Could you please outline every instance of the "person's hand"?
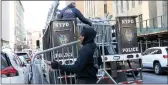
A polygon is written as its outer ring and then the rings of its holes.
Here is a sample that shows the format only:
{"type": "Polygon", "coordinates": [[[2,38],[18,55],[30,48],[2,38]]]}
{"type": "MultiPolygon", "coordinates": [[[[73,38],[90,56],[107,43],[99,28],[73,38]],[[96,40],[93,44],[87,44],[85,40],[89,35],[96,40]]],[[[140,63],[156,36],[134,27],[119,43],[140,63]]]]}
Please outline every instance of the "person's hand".
{"type": "Polygon", "coordinates": [[[50,70],[57,69],[59,69],[60,68],[60,64],[56,61],[53,62],[45,60],[44,62],[47,64],[50,70]]]}
{"type": "Polygon", "coordinates": [[[52,67],[51,66],[51,61],[44,60],[44,61],[47,65],[49,71],[53,71],[52,67]]]}
{"type": "Polygon", "coordinates": [[[47,65],[51,65],[51,61],[44,60],[44,61],[47,65]]]}
{"type": "Polygon", "coordinates": [[[89,26],[92,26],[92,23],[90,23],[89,26]]]}
{"type": "Polygon", "coordinates": [[[61,66],[57,61],[55,61],[51,63],[52,68],[55,69],[60,69],[60,65],[61,66]]]}
{"type": "Polygon", "coordinates": [[[54,71],[54,69],[52,69],[51,65],[48,65],[49,72],[50,71],[54,71]]]}

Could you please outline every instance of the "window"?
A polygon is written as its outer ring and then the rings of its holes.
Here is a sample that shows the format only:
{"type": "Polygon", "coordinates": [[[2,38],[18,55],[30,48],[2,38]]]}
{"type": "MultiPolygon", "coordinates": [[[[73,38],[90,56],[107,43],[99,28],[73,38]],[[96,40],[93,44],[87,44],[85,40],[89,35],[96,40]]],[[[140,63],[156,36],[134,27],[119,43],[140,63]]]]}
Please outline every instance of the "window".
{"type": "Polygon", "coordinates": [[[141,29],[143,27],[143,23],[142,20],[143,22],[142,14],[140,14],[139,17],[139,25],[141,29]]]}
{"type": "Polygon", "coordinates": [[[116,1],[116,9],[117,15],[119,10],[118,7],[118,1],[116,1]]]}
{"type": "Polygon", "coordinates": [[[13,57],[15,62],[18,66],[22,67],[22,65],[21,60],[18,58],[19,57],[14,54],[13,55],[15,57],[13,57]]]}
{"type": "Polygon", "coordinates": [[[142,55],[147,55],[151,53],[152,51],[152,49],[149,49],[145,51],[142,55]]]}
{"type": "Polygon", "coordinates": [[[162,54],[162,53],[161,49],[152,49],[154,50],[150,53],[153,54],[162,54]]]}
{"type": "Polygon", "coordinates": [[[5,54],[1,53],[1,69],[5,69],[4,68],[9,66],[7,60],[5,56],[5,54]]]}
{"type": "Polygon", "coordinates": [[[136,7],[135,6],[135,2],[136,1],[132,0],[132,8],[136,7]]]}
{"type": "Polygon", "coordinates": [[[121,0],[121,12],[123,12],[123,1],[121,0]]]}
{"type": "Polygon", "coordinates": [[[104,4],[104,13],[107,13],[107,4],[104,4]]]}
{"type": "Polygon", "coordinates": [[[129,1],[127,1],[127,10],[129,10],[129,1]]]}
{"type": "Polygon", "coordinates": [[[27,53],[15,53],[18,55],[16,56],[23,57],[26,59],[28,59],[29,58],[27,53]]]}
{"type": "Polygon", "coordinates": [[[95,11],[95,2],[93,0],[93,8],[94,12],[93,10],[94,18],[96,16],[95,11]]]}
{"type": "Polygon", "coordinates": [[[142,0],[139,0],[139,4],[142,4],[142,0]]]}
{"type": "Polygon", "coordinates": [[[104,4],[107,4],[107,0],[104,0],[104,4]]]}
{"type": "Polygon", "coordinates": [[[168,48],[166,48],[167,53],[168,55],[168,48]]]}

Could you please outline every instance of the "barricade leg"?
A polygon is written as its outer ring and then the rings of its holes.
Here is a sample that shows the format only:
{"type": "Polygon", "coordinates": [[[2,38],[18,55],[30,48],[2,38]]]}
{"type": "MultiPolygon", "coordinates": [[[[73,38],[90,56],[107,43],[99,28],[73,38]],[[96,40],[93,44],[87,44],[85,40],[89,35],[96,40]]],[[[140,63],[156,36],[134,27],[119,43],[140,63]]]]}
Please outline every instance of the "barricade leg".
{"type": "MultiPolygon", "coordinates": [[[[136,78],[135,74],[133,70],[131,70],[134,80],[136,80],[136,78]]],[[[127,60],[128,66],[129,64],[130,69],[132,69],[132,68],[131,64],[129,60],[127,60]]]]}
{"type": "MultiPolygon", "coordinates": [[[[57,78],[56,80],[57,74],[57,69],[51,72],[54,74],[52,75],[54,78],[54,84],[57,84],[57,78]]],[[[55,53],[55,51],[53,51],[53,55],[52,53],[53,57],[51,59],[52,63],[53,62],[56,56],[55,53]]]]}
{"type": "Polygon", "coordinates": [[[142,69],[142,59],[139,59],[139,65],[141,69],[140,70],[140,79],[143,80],[142,69]]]}
{"type": "MultiPolygon", "coordinates": [[[[117,82],[129,81],[127,80],[127,75],[126,75],[126,72],[124,71],[123,72],[117,72],[117,79],[116,78],[117,82]]],[[[119,63],[117,63],[117,70],[121,69],[120,70],[125,70],[126,68],[124,61],[118,61],[119,63]],[[121,63],[121,64],[120,64],[121,63]]]]}
{"type": "MultiPolygon", "coordinates": [[[[118,84],[117,83],[106,70],[105,55],[104,50],[104,41],[102,41],[102,49],[103,53],[102,51],[103,59],[103,70],[108,77],[112,80],[114,84],[118,84]]],[[[100,80],[98,80],[97,82],[98,84],[100,80]]]]}

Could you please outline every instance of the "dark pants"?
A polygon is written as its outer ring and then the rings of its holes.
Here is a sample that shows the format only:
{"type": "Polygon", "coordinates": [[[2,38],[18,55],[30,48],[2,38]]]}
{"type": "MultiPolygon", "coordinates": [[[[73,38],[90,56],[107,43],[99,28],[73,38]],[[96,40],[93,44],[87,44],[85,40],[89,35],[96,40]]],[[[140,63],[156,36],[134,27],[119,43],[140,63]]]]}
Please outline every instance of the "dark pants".
{"type": "Polygon", "coordinates": [[[96,84],[97,80],[89,79],[77,79],[76,84],[96,84]]]}

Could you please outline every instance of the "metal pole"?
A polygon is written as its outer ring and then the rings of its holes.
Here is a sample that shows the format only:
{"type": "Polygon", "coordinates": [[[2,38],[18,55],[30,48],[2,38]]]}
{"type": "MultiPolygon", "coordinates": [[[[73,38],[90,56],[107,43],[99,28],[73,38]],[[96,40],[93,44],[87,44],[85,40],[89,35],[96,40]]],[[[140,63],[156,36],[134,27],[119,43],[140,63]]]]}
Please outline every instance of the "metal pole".
{"type": "Polygon", "coordinates": [[[146,50],[148,47],[148,41],[146,40],[145,39],[146,43],[146,50]]]}
{"type": "Polygon", "coordinates": [[[158,40],[159,48],[161,45],[161,39],[159,37],[158,40]]]}
{"type": "Polygon", "coordinates": [[[33,64],[34,62],[34,60],[37,55],[41,54],[52,51],[56,49],[57,49],[67,46],[80,42],[80,40],[79,40],[77,41],[76,41],[62,45],[58,46],[48,49],[41,51],[37,53],[33,56],[31,61],[32,61],[33,64]]]}
{"type": "Polygon", "coordinates": [[[104,51],[104,40],[102,40],[102,49],[103,53],[102,51],[103,59],[103,69],[107,69],[105,67],[105,58],[104,54],[105,56],[104,51]]]}
{"type": "Polygon", "coordinates": [[[107,75],[114,83],[114,84],[118,84],[117,83],[108,73],[104,68],[105,75],[106,73],[107,75]]]}
{"type": "Polygon", "coordinates": [[[143,52],[142,49],[143,51],[142,46],[142,40],[140,40],[140,47],[141,53],[143,52]]]}

